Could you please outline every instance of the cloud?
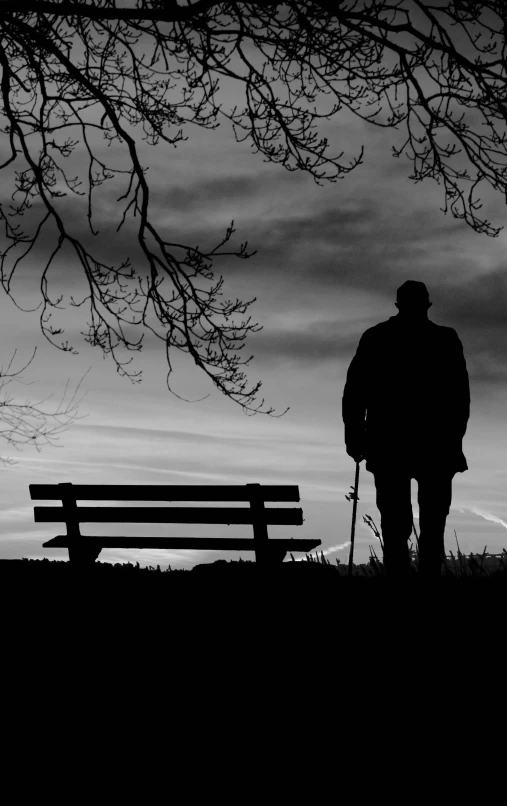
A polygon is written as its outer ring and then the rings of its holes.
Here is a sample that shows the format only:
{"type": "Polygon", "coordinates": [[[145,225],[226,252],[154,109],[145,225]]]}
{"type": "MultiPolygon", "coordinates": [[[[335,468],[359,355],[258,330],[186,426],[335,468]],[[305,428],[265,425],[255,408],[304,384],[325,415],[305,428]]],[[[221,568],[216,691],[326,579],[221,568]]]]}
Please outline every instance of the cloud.
{"type": "Polygon", "coordinates": [[[155,209],[161,213],[166,211],[169,216],[173,211],[180,215],[196,214],[200,210],[209,211],[212,206],[214,210],[217,204],[230,209],[238,202],[242,204],[249,199],[255,199],[266,192],[266,185],[275,183],[275,178],[250,175],[237,176],[232,174],[227,176],[208,178],[183,185],[168,184],[165,188],[160,184],[155,184],[150,190],[150,201],[155,209]]]}
{"type": "MultiPolygon", "coordinates": [[[[265,365],[293,364],[300,367],[335,364],[342,360],[351,360],[357,348],[358,339],[356,335],[348,332],[341,321],[313,322],[312,324],[293,329],[277,328],[276,322],[271,321],[267,327],[252,336],[248,343],[250,350],[248,355],[253,354],[256,361],[265,365]]],[[[253,371],[253,361],[251,365],[253,371]]]]}
{"type": "MultiPolygon", "coordinates": [[[[224,276],[223,298],[258,299],[246,311],[264,330],[250,336],[239,354],[242,360],[255,355],[247,370],[272,366],[314,367],[350,363],[363,331],[397,313],[394,303],[396,290],[406,279],[420,279],[427,285],[433,305],[429,315],[435,322],[455,328],[463,344],[473,393],[479,395],[490,386],[505,385],[507,360],[505,297],[507,289],[503,265],[504,241],[487,239],[487,260],[484,256],[485,236],[478,236],[466,224],[439,212],[441,189],[430,183],[416,186],[408,178],[411,162],[391,159],[379,131],[360,121],[340,127],[341,115],[325,126],[346,149],[355,147],[359,139],[366,147],[365,162],[337,185],[317,186],[306,173],[289,173],[279,166],[267,165],[225,134],[227,126],[216,133],[199,131],[174,154],[173,149],[140,147],[149,164],[150,215],[164,239],[209,250],[217,245],[233,218],[237,230],[226,250],[236,250],[244,240],[258,253],[244,262],[231,256],[214,260],[215,281],[224,276]],[[292,323],[279,323],[289,311],[294,314],[292,323]]],[[[147,275],[149,268],[136,237],[140,217],[131,217],[116,234],[125,203],[116,199],[127,187],[123,175],[96,190],[94,223],[101,233],[97,239],[90,234],[86,217],[86,200],[71,195],[61,202],[70,233],[99,259],[116,267],[129,256],[137,274],[147,275]]],[[[78,302],[90,291],[74,251],[68,247],[49,276],[49,290],[54,299],[63,291],[68,312],[53,311],[52,323],[57,327],[66,316],[70,323],[63,335],[79,351],[88,318],[87,303],[78,311],[68,306],[70,292],[78,302]]],[[[43,265],[55,242],[55,231],[33,249],[28,259],[31,267],[43,265]]],[[[135,357],[130,368],[140,369],[150,347],[146,334],[141,355],[135,357]]],[[[113,161],[102,142],[95,148],[100,159],[113,161]]],[[[124,326],[128,336],[138,340],[142,329],[124,326]]],[[[22,281],[35,280],[38,291],[39,279],[31,269],[22,281]]],[[[155,341],[152,348],[163,354],[163,342],[155,341]]],[[[42,213],[40,202],[35,202],[31,213],[42,213]]],[[[168,279],[163,284],[169,298],[172,285],[168,279]]],[[[184,253],[169,247],[180,259],[184,253]]]]}
{"type": "MultiPolygon", "coordinates": [[[[426,265],[426,253],[437,250],[439,238],[445,245],[454,235],[447,221],[432,232],[429,214],[403,217],[403,226],[397,226],[395,237],[387,213],[367,200],[356,199],[353,209],[329,209],[321,203],[312,213],[283,210],[269,221],[256,218],[240,229],[252,248],[259,248],[259,253],[246,262],[228,258],[215,261],[215,280],[222,274],[226,298],[259,299],[247,310],[253,321],[263,325],[263,330],[250,336],[239,355],[272,365],[288,362],[304,367],[352,360],[362,331],[397,313],[394,303],[396,290],[405,279],[420,279],[427,284],[433,304],[429,318],[455,328],[462,341],[471,382],[478,386],[506,382],[507,345],[502,335],[507,325],[504,304],[507,280],[501,266],[455,285],[456,269],[434,279],[426,265]],[[278,321],[289,309],[297,313],[292,325],[279,326],[278,321]],[[364,298],[363,315],[357,311],[357,298],[364,298]],[[417,260],[424,269],[417,270],[417,260]],[[432,242],[427,241],[431,230],[432,242]]],[[[93,238],[87,228],[86,217],[73,206],[68,207],[69,231],[100,259],[117,266],[128,256],[141,275],[148,271],[139,246],[134,221],[129,222],[117,234],[106,216],[100,225],[105,237],[93,238]]],[[[211,195],[215,182],[197,182],[186,194],[186,223],[178,229],[178,241],[208,248],[224,235],[224,230],[208,225],[206,215],[187,215],[193,204],[211,195]]],[[[71,272],[68,261],[50,275],[50,293],[53,299],[64,290],[68,307],[70,292],[79,303],[88,292],[82,270],[73,257],[71,272]]],[[[221,194],[231,185],[236,203],[258,197],[261,185],[253,180],[226,177],[216,184],[221,194]]],[[[82,325],[66,327],[64,337],[79,351],[88,317],[85,304],[78,314],[69,306],[70,322],[81,316],[82,325]]],[[[143,331],[123,325],[128,336],[136,341],[143,331]]],[[[58,327],[66,315],[55,310],[51,322],[58,327]]],[[[36,246],[32,260],[43,260],[36,246]]],[[[172,286],[169,280],[165,280],[168,295],[172,286]]],[[[49,241],[44,242],[44,252],[49,252],[49,241]]],[[[157,340],[156,347],[161,352],[164,345],[157,340]]],[[[148,336],[142,342],[145,355],[148,336]]]]}
{"type": "Polygon", "coordinates": [[[507,529],[507,522],[501,518],[491,513],[486,512],[475,507],[468,508],[471,513],[472,512],[490,522],[498,524],[507,529]]]}

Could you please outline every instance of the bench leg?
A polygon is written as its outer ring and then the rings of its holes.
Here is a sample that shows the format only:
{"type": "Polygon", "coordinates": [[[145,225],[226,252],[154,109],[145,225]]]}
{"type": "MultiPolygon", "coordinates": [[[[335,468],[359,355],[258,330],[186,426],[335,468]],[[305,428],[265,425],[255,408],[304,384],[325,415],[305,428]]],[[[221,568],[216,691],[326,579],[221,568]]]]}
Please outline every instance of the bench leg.
{"type": "Polygon", "coordinates": [[[91,546],[81,546],[73,546],[68,548],[69,556],[69,561],[76,565],[78,564],[87,566],[93,564],[97,559],[102,549],[91,546]]]}

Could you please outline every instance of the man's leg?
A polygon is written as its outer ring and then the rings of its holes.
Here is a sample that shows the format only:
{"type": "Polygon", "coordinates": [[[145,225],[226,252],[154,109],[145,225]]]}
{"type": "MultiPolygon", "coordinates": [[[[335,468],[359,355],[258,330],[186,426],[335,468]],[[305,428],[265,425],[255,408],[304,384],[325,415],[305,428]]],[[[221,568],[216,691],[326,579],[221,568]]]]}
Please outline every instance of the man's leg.
{"type": "Polygon", "coordinates": [[[410,573],[410,555],[408,547],[408,542],[413,526],[413,517],[411,501],[411,479],[409,474],[386,469],[374,473],[374,478],[376,489],[376,501],[381,517],[381,528],[384,547],[384,566],[387,577],[407,577],[410,573]]]}
{"type": "Polygon", "coordinates": [[[420,575],[426,577],[436,577],[441,576],[442,565],[445,559],[444,537],[446,521],[450,509],[452,498],[452,481],[454,473],[432,470],[424,470],[417,475],[418,487],[419,519],[420,532],[419,539],[419,565],[420,575]]]}

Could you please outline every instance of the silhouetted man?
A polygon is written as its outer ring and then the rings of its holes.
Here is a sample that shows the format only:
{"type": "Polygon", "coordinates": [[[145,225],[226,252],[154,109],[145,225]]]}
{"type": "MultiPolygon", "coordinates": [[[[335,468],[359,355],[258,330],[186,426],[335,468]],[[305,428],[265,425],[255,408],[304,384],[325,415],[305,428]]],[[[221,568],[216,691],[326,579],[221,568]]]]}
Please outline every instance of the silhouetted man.
{"type": "Polygon", "coordinates": [[[413,526],[411,499],[411,478],[418,481],[420,575],[427,577],[439,576],[445,558],[444,541],[445,524],[452,500],[452,480],[455,473],[469,470],[462,448],[462,443],[470,413],[469,380],[461,342],[454,328],[435,325],[426,315],[431,304],[425,283],[407,280],[397,291],[398,315],[365,331],[348,370],[342,401],[342,409],[347,454],[357,462],[366,459],[366,469],[374,474],[377,506],[380,512],[384,551],[384,564],[387,576],[403,576],[410,573],[409,541],[413,526]]]}

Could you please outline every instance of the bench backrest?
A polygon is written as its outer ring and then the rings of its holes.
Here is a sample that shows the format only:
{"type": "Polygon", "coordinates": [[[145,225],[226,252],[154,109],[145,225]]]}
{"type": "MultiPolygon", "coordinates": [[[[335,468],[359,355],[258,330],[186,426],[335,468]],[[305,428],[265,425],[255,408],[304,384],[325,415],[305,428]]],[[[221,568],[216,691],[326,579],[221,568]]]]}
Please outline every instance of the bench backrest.
{"type": "Polygon", "coordinates": [[[267,525],[303,525],[302,508],[264,508],[264,501],[286,502],[300,500],[298,485],[264,485],[258,484],[232,485],[96,485],[61,483],[57,484],[29,484],[31,499],[49,500],[62,499],[62,507],[34,507],[34,522],[66,522],[68,534],[79,534],[79,523],[90,522],[143,523],[253,524],[255,538],[267,539],[267,525]],[[249,501],[249,508],[226,507],[77,507],[77,500],[171,501],[249,501]]]}

